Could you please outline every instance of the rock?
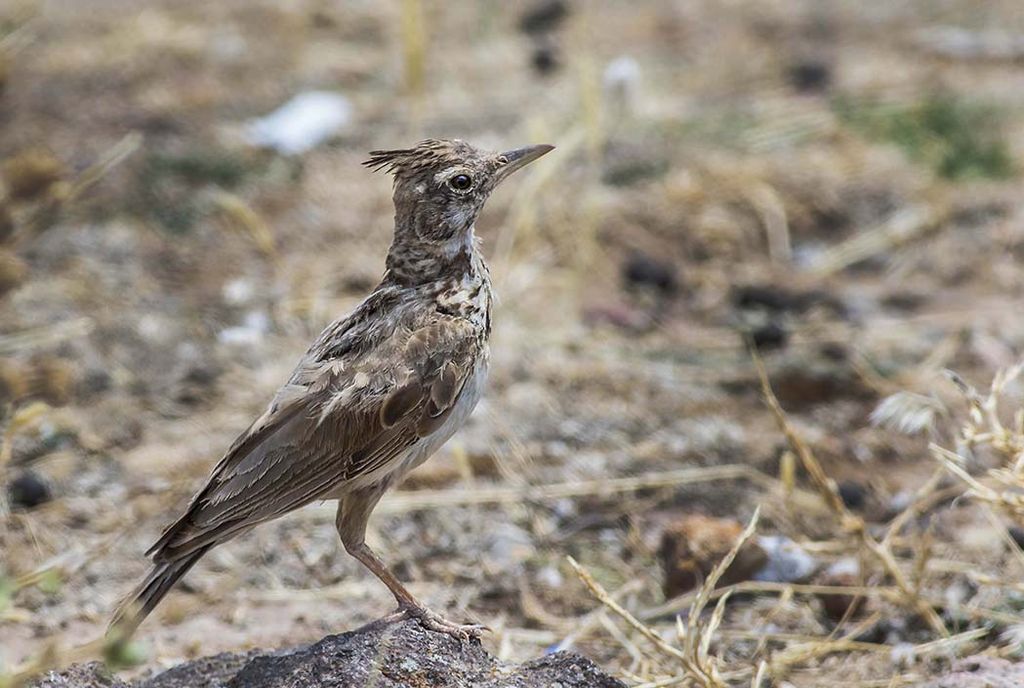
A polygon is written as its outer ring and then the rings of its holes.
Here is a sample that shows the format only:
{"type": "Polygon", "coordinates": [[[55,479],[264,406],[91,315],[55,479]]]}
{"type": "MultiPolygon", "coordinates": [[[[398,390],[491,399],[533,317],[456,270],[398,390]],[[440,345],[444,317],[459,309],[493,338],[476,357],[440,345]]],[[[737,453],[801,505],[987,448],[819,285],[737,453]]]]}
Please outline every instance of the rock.
{"type": "Polygon", "coordinates": [[[190,661],[167,670],[138,684],[134,688],[222,688],[252,660],[263,655],[258,649],[245,653],[223,653],[190,661]]]}
{"type": "Polygon", "coordinates": [[[634,252],[621,266],[622,280],[627,287],[649,287],[666,296],[674,294],[678,288],[676,269],[671,262],[653,257],[639,252],[634,252]]]}
{"type": "Polygon", "coordinates": [[[625,684],[598,669],[591,661],[576,654],[559,652],[517,666],[498,661],[476,641],[460,642],[449,636],[425,630],[417,621],[408,620],[394,623],[379,621],[352,632],[327,637],[310,646],[273,653],[223,654],[187,662],[155,676],[128,683],[113,677],[100,663],[77,665],[59,673],[52,673],[34,685],[38,688],[320,688],[329,686],[339,688],[361,688],[368,685],[377,688],[453,688],[467,686],[484,688],[625,688],[625,684]]]}
{"type": "MultiPolygon", "coordinates": [[[[734,545],[743,530],[743,526],[736,521],[695,514],[685,516],[668,526],[662,533],[658,554],[663,572],[663,591],[667,598],[675,597],[698,586],[734,545]]],[[[740,550],[736,558],[719,581],[719,585],[728,585],[749,579],[766,564],[768,558],[764,550],[755,543],[748,541],[740,550]]]]}
{"type": "Polygon", "coordinates": [[[94,367],[86,370],[80,379],[76,391],[79,396],[84,399],[90,399],[101,395],[111,389],[113,382],[111,374],[105,369],[98,367],[94,367]]]}
{"type": "Polygon", "coordinates": [[[731,293],[731,300],[734,307],[740,310],[763,310],[775,312],[786,312],[801,314],[815,307],[827,308],[838,317],[846,317],[849,309],[842,300],[823,290],[792,290],[772,284],[748,284],[734,287],[731,293]]]}
{"type": "Polygon", "coordinates": [[[799,60],[791,65],[786,69],[786,80],[795,91],[806,94],[826,91],[832,82],[832,70],[826,62],[814,59],[799,60]]]}
{"type": "Polygon", "coordinates": [[[8,495],[12,508],[31,509],[46,503],[52,499],[52,492],[48,484],[37,474],[30,470],[26,470],[11,481],[8,487],[8,495]]]}
{"type": "Polygon", "coordinates": [[[106,666],[99,662],[91,662],[86,664],[74,665],[60,672],[51,672],[38,682],[32,685],[37,688],[132,688],[129,684],[117,678],[106,666]]]}
{"type": "Polygon", "coordinates": [[[781,349],[785,347],[789,339],[789,334],[785,327],[776,322],[767,322],[753,329],[750,333],[751,340],[755,347],[760,351],[768,351],[781,349]]]}
{"type": "Polygon", "coordinates": [[[840,497],[847,508],[854,510],[859,510],[864,506],[868,495],[868,489],[862,484],[853,480],[844,480],[838,484],[837,489],[840,497]]]}
{"type": "Polygon", "coordinates": [[[521,15],[519,22],[519,27],[522,32],[528,34],[539,34],[556,30],[569,15],[569,6],[564,0],[541,0],[530,7],[521,15]]]}
{"type": "Polygon", "coordinates": [[[758,537],[757,543],[767,555],[767,562],[764,567],[757,571],[753,578],[758,581],[784,583],[803,581],[810,577],[818,567],[818,562],[795,542],[786,536],[772,535],[758,537]]]}
{"type": "Polygon", "coordinates": [[[536,73],[542,76],[548,76],[558,71],[562,65],[562,60],[558,48],[550,42],[538,42],[533,48],[530,58],[531,65],[536,73]]]}
{"type": "MultiPolygon", "coordinates": [[[[816,596],[821,601],[824,612],[829,619],[837,622],[845,618],[853,618],[863,609],[865,598],[846,594],[820,593],[816,596]]],[[[860,564],[856,558],[844,558],[834,563],[820,576],[816,582],[821,585],[847,587],[859,586],[863,584],[860,572],[860,564]]]]}
{"type": "Polygon", "coordinates": [[[1024,529],[1017,526],[1011,526],[1009,529],[1009,533],[1015,544],[1020,548],[1024,549],[1024,529]]]}
{"type": "Polygon", "coordinates": [[[926,683],[918,684],[919,688],[1011,688],[1024,685],[1024,662],[1012,662],[1005,659],[982,655],[976,655],[955,662],[948,673],[926,683]]]}

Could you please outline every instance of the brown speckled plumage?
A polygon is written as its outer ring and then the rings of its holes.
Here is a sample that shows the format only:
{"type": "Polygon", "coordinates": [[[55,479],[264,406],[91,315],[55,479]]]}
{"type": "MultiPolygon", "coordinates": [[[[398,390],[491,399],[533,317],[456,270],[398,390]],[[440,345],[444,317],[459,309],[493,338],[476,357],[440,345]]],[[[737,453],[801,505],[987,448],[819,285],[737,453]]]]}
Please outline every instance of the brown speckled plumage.
{"type": "Polygon", "coordinates": [[[463,637],[479,629],[450,623],[417,602],[363,541],[367,519],[383,493],[440,447],[466,419],[480,396],[487,369],[491,298],[490,275],[474,240],[474,220],[493,189],[512,172],[549,151],[551,146],[535,146],[499,154],[481,151],[461,141],[427,140],[410,149],[373,152],[365,165],[394,175],[395,231],[382,282],[352,314],[329,325],[315,341],[263,414],[233,443],[181,517],[171,525],[149,551],[155,567],[116,614],[112,627],[131,632],[176,582],[209,549],[261,523],[318,500],[338,499],[337,529],[346,550],[373,571],[397,597],[400,614],[413,614],[429,627],[463,637]]]}

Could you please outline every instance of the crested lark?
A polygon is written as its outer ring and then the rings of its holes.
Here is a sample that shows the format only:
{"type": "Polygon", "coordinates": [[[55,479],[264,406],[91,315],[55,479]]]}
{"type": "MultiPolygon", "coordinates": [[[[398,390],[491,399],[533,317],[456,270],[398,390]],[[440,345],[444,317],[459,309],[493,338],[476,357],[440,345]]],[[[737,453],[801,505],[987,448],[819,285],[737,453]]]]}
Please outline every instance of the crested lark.
{"type": "Polygon", "coordinates": [[[111,626],[130,633],[185,573],[212,548],[262,523],[318,500],[337,499],[336,527],[345,549],[379,578],[397,598],[398,614],[417,617],[426,627],[464,638],[479,632],[482,626],[453,624],[420,604],[363,540],[368,518],[383,493],[429,457],[465,422],[481,395],[487,371],[492,296],[488,270],[475,242],[474,221],[492,190],[510,174],[553,149],[541,144],[499,154],[481,151],[459,140],[427,140],[410,149],[372,152],[366,166],[394,174],[395,230],[382,281],[354,312],[328,326],[314,342],[263,414],[233,443],[181,517],[169,526],[149,551],[155,566],[119,610],[111,626]]]}

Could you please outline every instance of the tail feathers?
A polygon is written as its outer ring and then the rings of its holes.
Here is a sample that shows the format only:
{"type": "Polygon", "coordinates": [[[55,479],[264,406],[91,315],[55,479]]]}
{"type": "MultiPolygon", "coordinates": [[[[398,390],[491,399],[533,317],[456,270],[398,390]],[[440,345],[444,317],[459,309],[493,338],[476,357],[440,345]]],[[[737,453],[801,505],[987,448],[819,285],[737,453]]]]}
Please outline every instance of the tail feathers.
{"type": "Polygon", "coordinates": [[[146,578],[119,606],[108,627],[107,636],[115,634],[119,637],[128,638],[170,590],[211,547],[207,546],[194,551],[179,559],[156,563],[146,578]]]}

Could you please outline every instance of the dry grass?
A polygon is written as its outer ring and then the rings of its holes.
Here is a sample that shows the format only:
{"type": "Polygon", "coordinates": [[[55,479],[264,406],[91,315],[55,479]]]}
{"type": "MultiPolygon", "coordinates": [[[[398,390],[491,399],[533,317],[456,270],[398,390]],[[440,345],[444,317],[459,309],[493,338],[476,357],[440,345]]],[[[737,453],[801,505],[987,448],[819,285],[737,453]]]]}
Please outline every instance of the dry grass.
{"type": "MultiPolygon", "coordinates": [[[[570,563],[591,594],[626,625],[626,632],[618,630],[612,634],[633,659],[628,674],[643,688],[680,685],[708,688],[775,685],[795,679],[829,655],[842,655],[849,660],[865,653],[891,657],[896,651],[891,645],[857,640],[882,618],[881,602],[898,606],[923,619],[930,627],[932,638],[900,649],[903,658],[918,662],[928,657],[954,658],[968,655],[994,640],[993,628],[1014,628],[1024,622],[1023,616],[991,609],[955,609],[981,626],[951,634],[939,613],[949,613],[949,602],[925,591],[941,576],[948,587],[954,579],[1019,591],[1019,584],[994,573],[983,573],[973,566],[943,567],[923,541],[911,558],[894,553],[895,536],[914,518],[931,509],[940,482],[934,479],[925,484],[901,513],[893,518],[883,540],[868,535],[868,525],[845,506],[836,486],[784,413],[771,389],[760,357],[755,354],[766,402],[837,527],[837,540],[814,542],[818,549],[849,553],[860,549],[860,560],[869,564],[861,577],[871,585],[847,586],[747,582],[716,588],[720,577],[757,525],[757,511],[732,549],[696,591],[638,615],[613,599],[586,569],[570,558],[570,563]],[[778,596],[777,608],[828,595],[870,599],[876,611],[857,621],[848,616],[828,635],[782,633],[722,627],[728,599],[737,594],[778,596]],[[655,620],[669,614],[676,614],[675,644],[642,619],[655,620]],[[731,646],[757,640],[755,651],[738,659],[741,652],[731,646]],[[707,619],[701,616],[712,600],[718,601],[707,619]],[[686,622],[678,612],[686,609],[686,622]]],[[[1012,413],[1013,423],[1008,429],[1000,420],[1000,397],[1024,370],[1021,363],[997,375],[987,395],[983,397],[953,375],[970,406],[969,417],[958,433],[963,442],[960,455],[933,444],[932,451],[945,467],[964,482],[965,487],[943,490],[939,501],[949,503],[956,495],[974,498],[1010,515],[1021,523],[1021,461],[1024,441],[1021,410],[1012,413]],[[990,447],[1007,462],[988,471],[985,481],[977,479],[965,470],[965,452],[990,447]]],[[[844,686],[907,685],[920,681],[920,675],[895,673],[885,678],[844,678],[844,686]]],[[[789,501],[793,493],[784,480],[772,486],[759,481],[766,488],[760,499],[762,505],[789,501]]],[[[1015,656],[1020,652],[1016,641],[990,644],[990,651],[1015,656]]],[[[1024,554],[1008,534],[1004,537],[1008,550],[1024,565],[1024,554]]],[[[768,629],[773,610],[758,626],[768,629]]],[[[1006,529],[994,516],[993,527],[1006,529]]]]}

